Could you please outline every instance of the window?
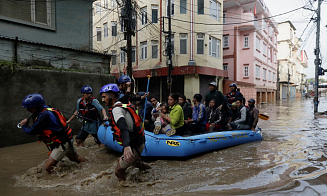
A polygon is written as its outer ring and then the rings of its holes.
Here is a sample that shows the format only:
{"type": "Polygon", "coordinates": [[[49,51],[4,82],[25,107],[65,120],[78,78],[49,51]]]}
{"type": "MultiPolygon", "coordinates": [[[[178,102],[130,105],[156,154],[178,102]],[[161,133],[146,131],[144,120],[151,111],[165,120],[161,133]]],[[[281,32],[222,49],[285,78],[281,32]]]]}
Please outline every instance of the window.
{"type": "MultiPolygon", "coordinates": [[[[174,0],[171,0],[171,15],[174,15],[174,0]]],[[[168,17],[168,1],[166,1],[166,13],[168,17]]]]}
{"type": "Polygon", "coordinates": [[[244,68],[244,77],[249,77],[249,65],[245,65],[244,68]]]}
{"type": "Polygon", "coordinates": [[[268,74],[268,81],[271,81],[271,71],[269,71],[268,74]]]}
{"type": "Polygon", "coordinates": [[[244,46],[242,47],[246,48],[249,48],[249,36],[244,36],[244,46]]]}
{"type": "Polygon", "coordinates": [[[117,65],[117,51],[113,51],[115,50],[111,51],[111,55],[112,55],[111,59],[112,61],[112,65],[117,65]]]}
{"type": "Polygon", "coordinates": [[[104,31],[104,37],[108,37],[108,23],[104,23],[103,25],[104,31]]]}
{"type": "Polygon", "coordinates": [[[198,0],[198,14],[204,14],[204,0],[198,0]]]}
{"type": "Polygon", "coordinates": [[[147,42],[143,42],[142,44],[141,42],[141,60],[147,59],[147,42]]]}
{"type": "Polygon", "coordinates": [[[228,64],[223,64],[223,69],[224,71],[228,71],[228,64]]]}
{"type": "Polygon", "coordinates": [[[274,72],[273,75],[272,82],[275,82],[275,78],[276,76],[274,72]]]}
{"type": "Polygon", "coordinates": [[[263,45],[263,55],[265,55],[266,57],[267,53],[267,46],[264,42],[263,45]]]}
{"type": "MultiPolygon", "coordinates": [[[[171,35],[171,53],[173,56],[174,52],[174,35],[171,35]]],[[[168,43],[169,39],[168,41],[168,36],[166,36],[166,48],[168,47],[168,43]]],[[[167,53],[168,55],[168,52],[167,53]]]]}
{"type": "Polygon", "coordinates": [[[220,3],[214,0],[210,0],[209,3],[210,14],[209,15],[213,18],[217,20],[219,20],[220,11],[221,7],[220,3]]]}
{"type": "Polygon", "coordinates": [[[117,7],[117,3],[116,0],[111,0],[111,4],[113,8],[117,7]]]}
{"type": "Polygon", "coordinates": [[[293,37],[293,32],[291,28],[290,30],[290,38],[292,41],[293,37]]]}
{"type": "Polygon", "coordinates": [[[158,57],[158,41],[151,41],[152,49],[152,57],[153,59],[157,59],[158,57]]]}
{"type": "Polygon", "coordinates": [[[22,1],[15,0],[17,1],[9,0],[1,0],[0,3],[0,17],[2,16],[6,17],[5,19],[9,18],[13,19],[17,19],[23,21],[25,21],[42,25],[51,26],[51,9],[52,1],[50,0],[26,0],[22,1]]]}
{"type": "Polygon", "coordinates": [[[180,14],[186,14],[187,6],[187,0],[180,0],[180,14]]]}
{"type": "Polygon", "coordinates": [[[124,63],[126,62],[125,58],[126,60],[125,56],[126,58],[126,53],[125,52],[121,50],[120,55],[120,63],[124,63]]]}
{"type": "Polygon", "coordinates": [[[197,35],[197,54],[204,54],[204,42],[205,34],[200,33],[198,34],[197,35]]]}
{"type": "Polygon", "coordinates": [[[111,24],[112,28],[112,36],[117,36],[117,23],[116,22],[112,22],[111,24]]]}
{"type": "Polygon", "coordinates": [[[122,16],[120,19],[120,24],[121,26],[120,31],[123,32],[125,31],[125,26],[124,22],[125,24],[124,19],[122,16]]]}
{"type": "Polygon", "coordinates": [[[107,8],[108,8],[108,0],[104,0],[104,7],[107,8]]]}
{"type": "Polygon", "coordinates": [[[152,23],[158,23],[158,6],[156,5],[152,5],[152,23]]]}
{"type": "Polygon", "coordinates": [[[220,58],[220,40],[217,39],[212,37],[209,37],[209,55],[210,55],[214,57],[220,58]]]}
{"type": "Polygon", "coordinates": [[[141,8],[141,24],[143,25],[147,24],[147,7],[143,7],[145,8],[141,8]]]}
{"type": "Polygon", "coordinates": [[[96,33],[97,37],[97,41],[101,41],[101,27],[97,27],[96,29],[97,35],[96,33]]]}
{"type": "Polygon", "coordinates": [[[256,48],[259,52],[260,50],[260,38],[256,37],[256,48]]]}
{"type": "Polygon", "coordinates": [[[136,48],[134,47],[132,47],[132,63],[136,62],[136,48]]]}
{"type": "Polygon", "coordinates": [[[227,23],[226,22],[226,13],[223,13],[223,24],[227,23]]]}
{"type": "Polygon", "coordinates": [[[258,66],[256,66],[256,77],[259,78],[260,78],[260,67],[258,66]]]}
{"type": "Polygon", "coordinates": [[[96,2],[95,6],[96,10],[96,14],[100,14],[101,12],[101,2],[96,2]]]}
{"type": "Polygon", "coordinates": [[[267,24],[265,20],[263,18],[262,23],[262,28],[266,33],[267,24]]]}
{"type": "Polygon", "coordinates": [[[180,54],[187,54],[187,34],[180,34],[180,54]]]}
{"type": "Polygon", "coordinates": [[[268,59],[272,58],[271,57],[271,50],[272,49],[268,48],[268,59]]]}
{"type": "Polygon", "coordinates": [[[265,69],[263,69],[263,80],[264,80],[268,79],[266,77],[267,70],[265,69]]]}
{"type": "Polygon", "coordinates": [[[229,36],[223,36],[223,47],[225,48],[229,47],[229,36]]]}

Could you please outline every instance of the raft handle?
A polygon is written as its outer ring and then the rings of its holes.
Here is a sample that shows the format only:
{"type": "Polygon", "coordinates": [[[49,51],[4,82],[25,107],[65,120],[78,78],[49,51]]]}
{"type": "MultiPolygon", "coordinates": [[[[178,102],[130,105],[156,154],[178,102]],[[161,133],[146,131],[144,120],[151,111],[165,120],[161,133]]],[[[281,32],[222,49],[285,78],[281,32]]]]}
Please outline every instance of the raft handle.
{"type": "Polygon", "coordinates": [[[207,142],[206,139],[203,139],[198,142],[200,143],[206,143],[207,142]]]}

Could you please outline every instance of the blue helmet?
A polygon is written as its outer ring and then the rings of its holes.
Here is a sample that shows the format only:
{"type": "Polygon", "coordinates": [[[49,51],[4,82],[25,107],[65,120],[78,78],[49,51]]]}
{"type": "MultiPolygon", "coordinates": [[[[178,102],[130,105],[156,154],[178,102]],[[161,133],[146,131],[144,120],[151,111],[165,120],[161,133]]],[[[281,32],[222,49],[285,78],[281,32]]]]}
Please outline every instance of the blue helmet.
{"type": "Polygon", "coordinates": [[[25,97],[22,102],[22,107],[25,108],[29,108],[33,107],[42,106],[45,104],[45,101],[42,95],[37,93],[32,93],[34,94],[30,94],[25,97]]]}
{"type": "Polygon", "coordinates": [[[123,75],[119,77],[118,83],[122,83],[131,82],[131,78],[127,75],[123,75]]]}
{"type": "Polygon", "coordinates": [[[88,85],[84,85],[81,89],[81,93],[85,93],[89,94],[93,93],[93,89],[88,85]]]}
{"type": "Polygon", "coordinates": [[[230,86],[230,87],[234,87],[237,88],[237,85],[235,83],[231,83],[230,86]]]}
{"type": "Polygon", "coordinates": [[[105,93],[111,91],[117,93],[120,91],[118,86],[116,85],[118,84],[111,83],[109,84],[107,84],[103,86],[100,90],[100,94],[103,93],[105,93]]]}

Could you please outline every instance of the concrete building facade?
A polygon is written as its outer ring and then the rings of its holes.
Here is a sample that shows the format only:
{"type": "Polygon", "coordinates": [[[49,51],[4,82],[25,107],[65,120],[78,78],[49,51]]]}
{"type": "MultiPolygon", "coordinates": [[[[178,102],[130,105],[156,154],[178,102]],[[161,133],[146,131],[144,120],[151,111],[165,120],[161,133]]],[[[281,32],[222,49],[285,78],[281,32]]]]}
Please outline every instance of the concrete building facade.
{"type": "Polygon", "coordinates": [[[286,21],[278,24],[278,28],[280,33],[277,38],[278,40],[278,50],[279,52],[277,56],[278,62],[278,67],[279,72],[278,79],[278,95],[280,99],[295,98],[296,96],[300,96],[304,89],[305,79],[305,74],[304,69],[308,67],[308,59],[305,50],[300,49],[300,40],[295,36],[295,32],[296,28],[294,26],[290,21],[286,21]]]}
{"type": "MultiPolygon", "coordinates": [[[[204,96],[208,90],[208,83],[215,80],[219,85],[221,91],[223,87],[223,79],[228,76],[227,70],[223,70],[223,59],[222,42],[223,28],[222,24],[223,20],[223,14],[222,10],[223,4],[223,0],[194,0],[188,1],[184,0],[176,1],[172,0],[172,25],[173,65],[174,69],[172,73],[173,82],[172,87],[172,92],[185,94],[186,97],[192,98],[195,93],[200,93],[204,96]]],[[[137,91],[146,91],[147,75],[152,75],[150,86],[150,91],[152,95],[157,95],[161,100],[166,100],[168,96],[167,85],[166,86],[168,72],[166,51],[167,35],[162,31],[168,31],[167,7],[168,1],[150,0],[135,1],[136,12],[134,16],[136,25],[135,30],[135,35],[132,39],[133,53],[132,51],[133,73],[137,87],[137,91]]],[[[120,16],[121,10],[121,6],[117,5],[116,0],[99,0],[94,3],[94,27],[93,31],[94,35],[93,46],[94,50],[106,52],[113,55],[111,66],[112,73],[118,76],[125,72],[127,64],[126,55],[123,49],[126,45],[126,40],[124,40],[124,32],[123,23],[120,16]]]]}
{"type": "Polygon", "coordinates": [[[225,82],[224,88],[227,92],[230,83],[235,82],[246,99],[253,98],[259,103],[275,102],[277,75],[277,37],[278,33],[277,26],[268,8],[262,0],[252,1],[250,2],[246,0],[224,0],[224,19],[223,52],[224,56],[223,65],[225,70],[228,70],[228,78],[225,82]]]}

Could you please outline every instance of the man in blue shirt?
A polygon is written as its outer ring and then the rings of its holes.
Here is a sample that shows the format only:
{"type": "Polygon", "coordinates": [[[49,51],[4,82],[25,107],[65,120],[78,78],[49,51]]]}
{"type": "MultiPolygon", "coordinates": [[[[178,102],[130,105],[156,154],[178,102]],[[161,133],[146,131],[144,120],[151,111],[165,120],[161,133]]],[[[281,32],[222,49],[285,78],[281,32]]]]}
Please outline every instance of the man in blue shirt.
{"type": "Polygon", "coordinates": [[[201,103],[202,97],[202,95],[200,94],[195,94],[193,98],[193,102],[194,104],[192,115],[192,119],[184,121],[188,124],[187,126],[187,130],[192,133],[189,134],[200,133],[204,133],[207,120],[206,109],[205,105],[201,103]]]}
{"type": "Polygon", "coordinates": [[[69,123],[78,115],[86,118],[84,119],[83,120],[83,124],[78,134],[75,139],[76,139],[77,146],[84,146],[84,142],[85,140],[88,136],[90,133],[94,138],[95,142],[99,145],[101,144],[97,136],[97,132],[100,125],[100,118],[99,111],[101,111],[103,115],[104,120],[108,119],[108,117],[105,110],[100,104],[98,100],[94,97],[92,97],[93,90],[90,86],[86,85],[81,88],[82,98],[78,99],[77,104],[77,109],[71,117],[67,122],[68,123],[69,123]]]}
{"type": "Polygon", "coordinates": [[[49,158],[46,162],[44,167],[47,172],[51,173],[53,172],[53,168],[65,155],[72,161],[78,162],[83,162],[87,161],[87,159],[77,154],[75,149],[73,146],[72,130],[66,122],[66,119],[59,110],[46,106],[43,96],[40,94],[35,93],[26,96],[23,100],[22,107],[26,108],[32,115],[32,119],[34,120],[34,124],[31,126],[28,125],[28,119],[26,118],[21,121],[20,125],[24,132],[28,134],[39,135],[39,140],[45,143],[49,151],[49,158]]]}

